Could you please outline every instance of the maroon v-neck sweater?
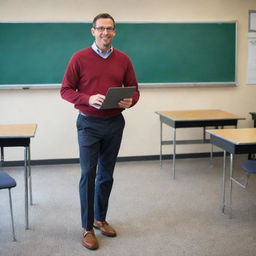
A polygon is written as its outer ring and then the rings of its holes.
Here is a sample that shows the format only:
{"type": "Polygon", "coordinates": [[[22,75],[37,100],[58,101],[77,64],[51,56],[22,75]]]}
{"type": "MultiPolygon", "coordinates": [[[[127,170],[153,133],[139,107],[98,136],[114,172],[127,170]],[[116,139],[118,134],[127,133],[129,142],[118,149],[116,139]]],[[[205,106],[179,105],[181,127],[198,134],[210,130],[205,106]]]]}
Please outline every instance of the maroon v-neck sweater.
{"type": "Polygon", "coordinates": [[[136,91],[133,96],[133,106],[138,101],[139,97],[138,85],[132,63],[127,55],[115,49],[113,51],[111,55],[106,59],[101,57],[90,47],[89,47],[74,54],[68,64],[68,66],[64,76],[60,93],[62,98],[74,104],[76,108],[86,115],[100,117],[109,117],[117,115],[121,113],[124,109],[118,108],[114,109],[102,110],[97,109],[89,105],[89,96],[96,94],[101,94],[105,95],[109,87],[136,86],[136,91]]]}

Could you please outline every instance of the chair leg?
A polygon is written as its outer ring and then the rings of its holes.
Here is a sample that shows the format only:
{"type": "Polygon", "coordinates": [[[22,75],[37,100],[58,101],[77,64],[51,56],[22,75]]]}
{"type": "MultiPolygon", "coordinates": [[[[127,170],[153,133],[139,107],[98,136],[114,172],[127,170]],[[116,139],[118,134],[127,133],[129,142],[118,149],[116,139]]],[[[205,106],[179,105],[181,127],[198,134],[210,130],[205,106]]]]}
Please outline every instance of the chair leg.
{"type": "Polygon", "coordinates": [[[13,241],[17,241],[16,239],[14,225],[13,211],[12,204],[11,189],[9,189],[9,196],[10,210],[11,215],[12,229],[13,241]]]}

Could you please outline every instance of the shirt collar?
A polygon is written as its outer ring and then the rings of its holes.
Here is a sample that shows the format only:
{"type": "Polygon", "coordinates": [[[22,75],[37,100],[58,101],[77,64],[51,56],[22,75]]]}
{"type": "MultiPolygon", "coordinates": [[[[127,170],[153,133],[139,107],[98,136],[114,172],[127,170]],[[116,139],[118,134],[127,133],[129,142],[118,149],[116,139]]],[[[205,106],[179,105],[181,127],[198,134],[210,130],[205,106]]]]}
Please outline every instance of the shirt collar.
{"type": "Polygon", "coordinates": [[[102,52],[97,46],[95,42],[92,44],[92,49],[100,56],[103,58],[106,58],[104,59],[108,58],[113,51],[113,47],[111,45],[111,47],[106,53],[102,53],[102,52]]]}

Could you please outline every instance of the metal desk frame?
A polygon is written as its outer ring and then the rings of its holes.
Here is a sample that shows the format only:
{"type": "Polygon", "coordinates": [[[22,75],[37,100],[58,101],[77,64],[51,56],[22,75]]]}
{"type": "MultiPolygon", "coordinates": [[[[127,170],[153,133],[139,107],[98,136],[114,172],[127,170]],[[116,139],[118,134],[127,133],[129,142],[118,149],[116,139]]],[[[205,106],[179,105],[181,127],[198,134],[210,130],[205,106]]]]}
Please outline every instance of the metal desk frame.
{"type": "MultiPolygon", "coordinates": [[[[176,119],[172,117],[172,113],[178,113],[179,111],[157,111],[156,114],[159,114],[160,120],[160,163],[162,167],[162,145],[173,145],[173,159],[172,163],[173,175],[173,179],[177,178],[176,177],[176,144],[193,144],[210,143],[210,140],[206,140],[206,127],[222,128],[225,126],[232,126],[237,127],[237,121],[245,118],[240,116],[229,113],[219,110],[190,110],[186,111],[180,111],[182,113],[197,113],[201,114],[209,113],[209,116],[207,117],[195,119],[176,119]],[[176,128],[203,128],[203,139],[199,140],[182,140],[176,141],[176,128]],[[173,128],[173,132],[172,134],[173,140],[163,141],[163,123],[173,128]],[[220,117],[216,114],[224,114],[228,117],[220,117]],[[166,115],[167,112],[171,114],[166,115]]],[[[210,157],[212,161],[213,150],[211,149],[210,157]]]]}
{"type": "Polygon", "coordinates": [[[223,166],[222,189],[222,198],[221,209],[223,213],[225,213],[226,203],[226,191],[225,193],[226,187],[226,152],[230,153],[230,173],[229,177],[230,189],[229,201],[230,215],[230,219],[232,216],[232,184],[234,180],[233,177],[233,170],[234,154],[241,154],[256,153],[256,128],[241,128],[239,129],[225,129],[224,131],[208,130],[207,131],[210,135],[211,143],[215,145],[224,150],[223,155],[223,166]],[[244,135],[249,134],[254,134],[251,140],[247,138],[244,141],[244,135]],[[232,139],[232,132],[237,136],[232,139]]]}

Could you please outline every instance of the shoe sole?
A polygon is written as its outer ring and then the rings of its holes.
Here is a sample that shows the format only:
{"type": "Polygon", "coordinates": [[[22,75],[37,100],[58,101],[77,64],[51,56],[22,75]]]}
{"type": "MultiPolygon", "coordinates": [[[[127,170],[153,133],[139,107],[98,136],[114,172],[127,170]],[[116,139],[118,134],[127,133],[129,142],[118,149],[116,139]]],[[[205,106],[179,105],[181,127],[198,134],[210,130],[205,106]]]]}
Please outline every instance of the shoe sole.
{"type": "Polygon", "coordinates": [[[90,247],[83,243],[83,242],[82,240],[82,245],[86,248],[90,250],[96,250],[100,247],[90,247]]]}

